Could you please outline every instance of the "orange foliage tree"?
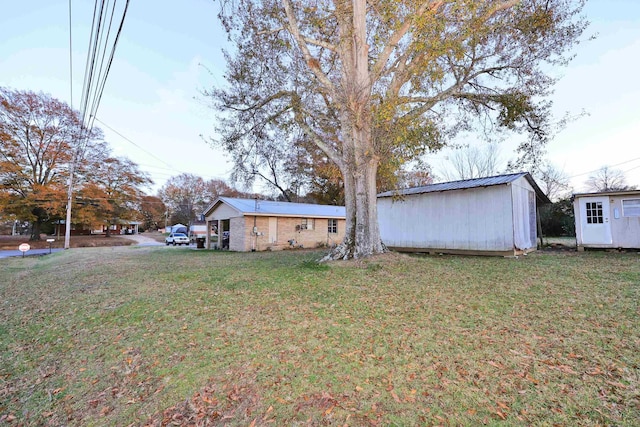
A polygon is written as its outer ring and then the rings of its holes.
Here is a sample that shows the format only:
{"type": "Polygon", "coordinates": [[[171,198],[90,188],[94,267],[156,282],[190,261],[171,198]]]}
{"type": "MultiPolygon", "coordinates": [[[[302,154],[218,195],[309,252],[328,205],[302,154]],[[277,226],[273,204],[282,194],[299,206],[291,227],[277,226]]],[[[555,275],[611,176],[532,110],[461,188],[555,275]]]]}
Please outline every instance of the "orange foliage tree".
{"type": "Polygon", "coordinates": [[[76,200],[76,221],[86,224],[95,224],[100,223],[106,225],[106,236],[109,237],[111,233],[111,226],[124,222],[142,220],[143,218],[139,208],[144,196],[143,188],[152,183],[148,175],[140,170],[137,164],[128,159],[112,157],[108,150],[92,160],[93,166],[84,175],[79,183],[78,196],[76,200]]]}
{"type": "Polygon", "coordinates": [[[17,219],[32,222],[31,239],[36,240],[40,239],[40,228],[43,223],[63,213],[66,197],[66,187],[69,165],[76,152],[82,157],[84,153],[79,151],[82,141],[90,149],[93,143],[100,135],[98,129],[89,135],[82,133],[79,117],[68,105],[46,94],[16,90],[0,87],[0,209],[7,214],[13,214],[17,219]]]}

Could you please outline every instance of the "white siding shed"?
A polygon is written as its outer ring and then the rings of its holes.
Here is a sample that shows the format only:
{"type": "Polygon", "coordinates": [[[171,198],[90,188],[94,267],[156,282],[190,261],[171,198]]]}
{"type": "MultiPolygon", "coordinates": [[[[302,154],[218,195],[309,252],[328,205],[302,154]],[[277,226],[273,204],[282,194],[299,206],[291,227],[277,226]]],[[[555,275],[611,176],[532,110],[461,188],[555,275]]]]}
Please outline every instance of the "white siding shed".
{"type": "Polygon", "coordinates": [[[515,255],[537,249],[536,212],[537,200],[543,203],[550,202],[527,172],[491,177],[449,182],[383,193],[378,195],[378,216],[382,241],[393,250],[438,253],[474,253],[488,255],[515,255]]]}

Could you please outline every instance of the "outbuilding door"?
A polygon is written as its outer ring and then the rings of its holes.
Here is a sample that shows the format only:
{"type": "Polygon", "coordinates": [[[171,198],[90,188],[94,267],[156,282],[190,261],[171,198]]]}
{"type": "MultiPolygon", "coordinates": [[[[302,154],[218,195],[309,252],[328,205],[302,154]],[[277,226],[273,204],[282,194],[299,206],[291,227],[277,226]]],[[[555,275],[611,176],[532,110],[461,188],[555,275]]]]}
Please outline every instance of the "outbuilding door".
{"type": "Polygon", "coordinates": [[[269,243],[273,244],[277,243],[277,218],[275,217],[269,217],[269,243]]]}
{"type": "Polygon", "coordinates": [[[610,209],[608,197],[584,197],[579,199],[579,203],[581,214],[581,218],[582,244],[600,244],[605,245],[612,244],[612,236],[610,224],[610,209]]]}

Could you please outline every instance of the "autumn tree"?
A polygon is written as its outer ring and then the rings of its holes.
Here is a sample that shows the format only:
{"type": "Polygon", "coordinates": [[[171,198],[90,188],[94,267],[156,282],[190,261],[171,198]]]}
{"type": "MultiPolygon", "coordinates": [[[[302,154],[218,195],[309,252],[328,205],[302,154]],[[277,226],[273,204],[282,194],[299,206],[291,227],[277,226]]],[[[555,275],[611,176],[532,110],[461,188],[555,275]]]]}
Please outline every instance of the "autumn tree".
{"type": "Polygon", "coordinates": [[[313,164],[313,168],[312,173],[309,178],[307,195],[314,203],[343,206],[345,202],[344,197],[344,183],[339,168],[325,156],[321,156],[316,158],[313,164]]]}
{"type": "Polygon", "coordinates": [[[605,166],[590,175],[585,183],[588,190],[594,192],[617,191],[621,191],[634,189],[634,187],[627,185],[625,176],[623,171],[605,166]]]}
{"type": "Polygon", "coordinates": [[[91,153],[94,145],[101,135],[98,129],[88,133],[82,130],[78,115],[68,105],[46,94],[16,90],[0,87],[0,208],[6,213],[14,214],[18,219],[32,223],[31,239],[36,240],[40,239],[40,225],[63,212],[66,200],[66,186],[69,166],[75,152],[82,167],[86,152],[91,153]]]}
{"type": "Polygon", "coordinates": [[[203,213],[207,206],[219,196],[238,197],[253,197],[253,196],[238,190],[219,179],[204,180],[202,177],[191,174],[184,173],[170,178],[158,192],[158,196],[166,206],[170,220],[173,224],[178,223],[189,225],[198,215],[203,213]]]}
{"type": "Polygon", "coordinates": [[[205,183],[202,177],[191,174],[184,173],[177,176],[171,177],[159,191],[157,196],[163,201],[167,208],[169,217],[172,223],[182,223],[188,225],[195,219],[197,211],[202,210],[209,200],[205,187],[205,183]]]}
{"type": "Polygon", "coordinates": [[[77,198],[78,206],[76,217],[76,222],[82,222],[88,224],[99,222],[107,226],[106,237],[110,237],[111,226],[124,221],[142,220],[139,210],[139,205],[144,195],[144,188],[152,183],[148,175],[140,170],[137,164],[126,158],[113,157],[108,151],[103,156],[93,159],[93,166],[78,184],[77,198]]]}
{"type": "Polygon", "coordinates": [[[166,213],[166,207],[163,201],[158,196],[146,195],[140,199],[138,210],[142,218],[143,225],[142,226],[144,230],[158,229],[165,225],[166,213]]]}
{"type": "Polygon", "coordinates": [[[452,135],[479,122],[530,134],[521,147],[523,157],[545,144],[550,115],[548,98],[555,79],[548,74],[551,66],[567,64],[569,50],[576,44],[586,25],[580,16],[582,0],[434,0],[430,1],[316,0],[221,0],[220,18],[235,49],[227,54],[226,86],[208,91],[219,111],[219,143],[233,153],[244,152],[268,139],[287,145],[293,140],[277,136],[297,132],[305,134],[339,168],[344,184],[347,216],[345,241],[332,255],[337,258],[361,257],[385,251],[379,232],[376,207],[377,177],[382,160],[398,166],[421,156],[430,149],[438,148],[452,135]]]}
{"type": "Polygon", "coordinates": [[[433,184],[434,178],[430,168],[426,165],[420,165],[420,167],[414,169],[408,170],[403,170],[399,172],[397,183],[397,188],[411,188],[424,186],[428,185],[433,184]]]}

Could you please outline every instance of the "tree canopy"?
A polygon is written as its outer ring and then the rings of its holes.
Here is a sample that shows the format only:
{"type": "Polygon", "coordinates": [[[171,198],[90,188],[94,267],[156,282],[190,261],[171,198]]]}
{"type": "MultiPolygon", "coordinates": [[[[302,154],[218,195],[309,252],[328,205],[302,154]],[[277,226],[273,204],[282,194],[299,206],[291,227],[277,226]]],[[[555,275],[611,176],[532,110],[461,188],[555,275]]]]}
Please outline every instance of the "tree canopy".
{"type": "Polygon", "coordinates": [[[47,94],[0,88],[0,207],[5,214],[10,214],[22,221],[28,221],[32,224],[31,239],[40,239],[40,227],[43,223],[64,217],[70,166],[75,162],[75,186],[77,198],[74,207],[73,224],[93,225],[97,223],[112,224],[119,220],[137,218],[138,202],[143,195],[142,188],[151,182],[147,175],[141,172],[136,164],[127,159],[113,157],[108,146],[102,139],[102,133],[97,127],[90,131],[83,128],[78,113],[64,103],[47,94]]]}
{"type": "Polygon", "coordinates": [[[627,185],[625,174],[622,170],[605,166],[590,174],[585,184],[589,191],[597,192],[616,191],[632,190],[636,187],[627,185]]]}
{"type": "Polygon", "coordinates": [[[259,153],[265,146],[290,147],[305,141],[315,144],[340,171],[344,183],[347,218],[345,242],[332,254],[336,257],[360,257],[384,251],[377,224],[376,196],[378,172],[397,169],[446,143],[449,138],[462,130],[472,130],[479,125],[529,134],[519,149],[521,162],[537,158],[547,139],[550,122],[550,96],[555,79],[548,72],[551,67],[566,64],[586,25],[580,15],[583,0],[434,0],[430,1],[302,0],[221,0],[220,18],[235,48],[227,54],[226,86],[206,91],[220,111],[217,142],[233,153],[237,167],[251,159],[261,159],[259,153]]]}
{"type": "Polygon", "coordinates": [[[86,136],[85,145],[91,150],[100,136],[98,129],[89,135],[83,134],[78,116],[68,105],[46,94],[16,90],[0,87],[0,168],[0,204],[5,212],[14,214],[18,218],[33,223],[32,238],[39,239],[39,225],[63,209],[66,198],[66,181],[68,177],[68,168],[73,159],[74,153],[79,153],[81,136],[86,136]]]}
{"type": "Polygon", "coordinates": [[[140,204],[144,196],[143,187],[147,186],[152,183],[148,175],[140,170],[137,164],[126,158],[113,157],[107,150],[103,155],[93,159],[93,166],[85,175],[79,185],[77,197],[76,221],[87,224],[103,223],[106,227],[106,236],[110,236],[111,225],[115,225],[122,221],[143,220],[140,208],[140,204]]]}
{"type": "Polygon", "coordinates": [[[181,223],[188,225],[192,223],[198,216],[204,212],[205,208],[219,196],[238,197],[250,197],[254,196],[237,190],[221,180],[217,179],[205,180],[201,177],[193,174],[184,173],[179,175],[171,177],[158,192],[158,196],[166,206],[168,218],[172,224],[181,223]]]}

